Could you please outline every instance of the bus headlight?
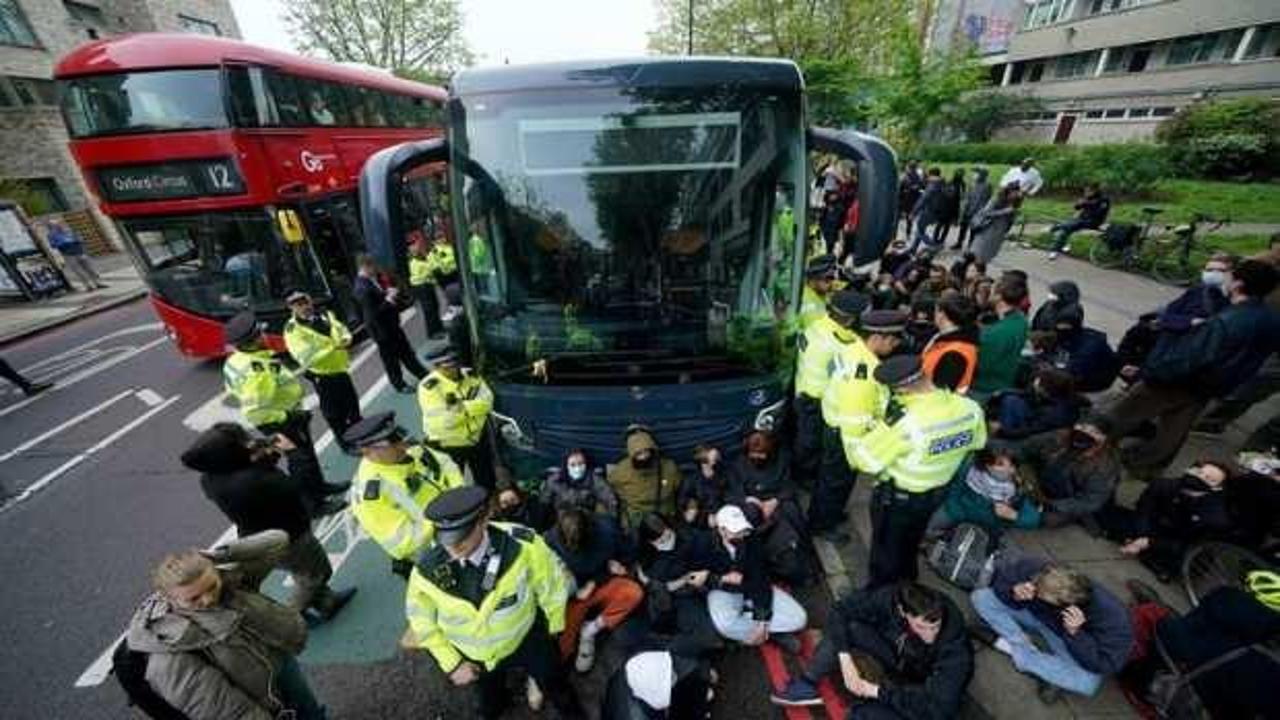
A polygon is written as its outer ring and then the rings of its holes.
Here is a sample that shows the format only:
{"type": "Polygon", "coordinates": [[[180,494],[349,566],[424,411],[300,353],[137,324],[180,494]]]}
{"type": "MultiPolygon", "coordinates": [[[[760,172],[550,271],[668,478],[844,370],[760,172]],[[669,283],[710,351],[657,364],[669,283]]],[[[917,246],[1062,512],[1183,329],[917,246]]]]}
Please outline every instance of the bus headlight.
{"type": "Polygon", "coordinates": [[[754,422],[754,429],[765,432],[775,432],[782,427],[786,403],[785,397],[762,409],[758,412],[754,422]]]}
{"type": "Polygon", "coordinates": [[[513,418],[491,410],[491,415],[503,440],[509,445],[521,451],[532,452],[534,448],[534,443],[531,437],[525,434],[518,422],[513,418]]]}

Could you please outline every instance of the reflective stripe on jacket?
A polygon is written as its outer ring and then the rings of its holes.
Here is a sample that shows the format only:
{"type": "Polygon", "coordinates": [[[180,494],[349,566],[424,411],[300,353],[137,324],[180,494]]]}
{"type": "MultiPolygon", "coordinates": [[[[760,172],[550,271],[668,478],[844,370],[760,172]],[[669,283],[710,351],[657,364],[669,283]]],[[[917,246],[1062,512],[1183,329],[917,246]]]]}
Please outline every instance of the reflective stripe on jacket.
{"type": "Polygon", "coordinates": [[[285,421],[289,412],[299,407],[304,393],[301,383],[270,351],[265,349],[251,352],[236,351],[227,357],[223,366],[224,387],[228,393],[237,399],[242,414],[247,422],[256,427],[285,421]]]}
{"type": "Polygon", "coordinates": [[[528,528],[504,523],[489,523],[488,528],[490,544],[504,553],[503,566],[491,590],[475,605],[452,592],[450,565],[456,564],[439,545],[432,546],[417,563],[410,577],[406,594],[406,614],[418,646],[428,650],[445,673],[452,672],[465,657],[490,670],[516,650],[535,623],[539,609],[546,616],[548,633],[555,635],[563,630],[570,584],[568,571],[542,538],[528,528]]]}
{"type": "Polygon", "coordinates": [[[836,333],[848,337],[852,332],[841,327],[828,316],[824,316],[816,321],[799,337],[799,355],[795,383],[796,396],[805,395],[816,400],[820,400],[829,380],[832,369],[832,358],[841,344],[836,333]]]}
{"type": "Polygon", "coordinates": [[[347,349],[352,341],[352,334],[342,322],[330,310],[325,316],[331,330],[328,335],[324,335],[290,317],[284,328],[284,340],[289,353],[304,371],[322,375],[329,375],[347,371],[349,367],[349,355],[347,349]]]}
{"type": "Polygon", "coordinates": [[[431,266],[429,258],[421,258],[417,256],[411,256],[409,259],[409,282],[411,286],[418,287],[432,283],[431,270],[431,266]]]}
{"type": "Polygon", "coordinates": [[[453,275],[457,272],[457,264],[452,245],[447,242],[439,242],[433,245],[426,258],[428,272],[433,282],[437,282],[441,277],[453,275]]]}
{"type": "Polygon", "coordinates": [[[425,518],[424,510],[434,498],[445,491],[465,484],[464,477],[455,463],[444,453],[419,446],[409,449],[410,462],[395,464],[376,463],[366,458],[361,460],[350,490],[350,504],[354,517],[367,534],[395,559],[411,558],[419,551],[429,545],[434,536],[434,524],[425,518]],[[377,480],[377,493],[371,492],[371,483],[377,480]]]}
{"type": "Polygon", "coordinates": [[[898,395],[904,414],[894,423],[877,422],[871,431],[860,437],[844,437],[845,454],[852,465],[864,472],[889,478],[897,488],[910,492],[925,492],[946,485],[970,452],[983,447],[986,442],[986,424],[981,406],[967,398],[942,389],[926,393],[898,395]]]}
{"type": "Polygon", "coordinates": [[[889,397],[889,389],[875,380],[873,374],[880,361],[859,337],[850,342],[838,344],[839,349],[832,357],[832,371],[821,401],[822,418],[826,425],[856,436],[866,433],[875,421],[883,418],[889,397]]]}
{"type": "Polygon", "coordinates": [[[459,380],[455,382],[438,371],[432,371],[418,386],[418,399],[423,418],[423,432],[427,440],[441,447],[467,447],[477,443],[493,404],[493,394],[485,381],[468,370],[463,370],[459,380]]]}
{"type": "Polygon", "coordinates": [[[798,314],[798,326],[801,332],[805,331],[815,323],[827,315],[827,298],[818,293],[806,283],[803,287],[800,310],[798,314]]]}

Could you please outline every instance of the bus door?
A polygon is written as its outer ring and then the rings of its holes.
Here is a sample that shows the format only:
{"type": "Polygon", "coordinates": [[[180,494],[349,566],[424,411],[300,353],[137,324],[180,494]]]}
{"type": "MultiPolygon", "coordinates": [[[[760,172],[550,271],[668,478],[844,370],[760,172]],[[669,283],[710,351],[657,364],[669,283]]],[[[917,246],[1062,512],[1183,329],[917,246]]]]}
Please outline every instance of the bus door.
{"type": "Polygon", "coordinates": [[[360,314],[353,298],[353,280],[356,274],[355,257],[365,249],[361,234],[359,214],[356,197],[351,193],[341,193],[305,201],[302,206],[302,218],[314,250],[320,259],[331,294],[334,300],[335,310],[349,325],[360,324],[360,314]]]}

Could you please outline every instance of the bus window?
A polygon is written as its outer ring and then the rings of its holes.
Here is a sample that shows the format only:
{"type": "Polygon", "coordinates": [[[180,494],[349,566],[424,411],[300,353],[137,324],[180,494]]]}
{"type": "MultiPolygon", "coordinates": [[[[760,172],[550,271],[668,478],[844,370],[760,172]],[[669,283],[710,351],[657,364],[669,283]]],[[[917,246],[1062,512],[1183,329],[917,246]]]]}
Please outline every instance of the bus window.
{"type": "Polygon", "coordinates": [[[265,73],[274,111],[271,124],[288,127],[298,127],[308,125],[306,110],[301,101],[295,81],[292,76],[274,71],[268,69],[265,73]]]}
{"type": "Polygon", "coordinates": [[[71,136],[78,137],[173,130],[224,128],[228,125],[219,90],[219,73],[215,68],[97,75],[60,81],[60,95],[71,136]]]}
{"type": "Polygon", "coordinates": [[[351,126],[351,117],[347,107],[345,95],[337,83],[309,81],[312,86],[317,86],[329,110],[333,115],[338,126],[351,126]]]}
{"type": "Polygon", "coordinates": [[[433,101],[420,98],[409,98],[411,118],[409,122],[410,126],[416,127],[437,126],[441,124],[442,119],[439,106],[433,101]]]}
{"type": "Polygon", "coordinates": [[[401,95],[388,93],[384,96],[389,110],[389,120],[391,125],[395,127],[413,127],[413,113],[410,104],[409,98],[401,95]]]}
{"type": "Polygon", "coordinates": [[[386,111],[381,93],[375,90],[359,87],[353,88],[363,110],[364,126],[377,127],[387,127],[386,111]]]}
{"type": "Polygon", "coordinates": [[[325,83],[304,78],[297,77],[296,84],[302,96],[313,124],[320,126],[331,126],[345,124],[337,117],[342,108],[335,109],[331,103],[329,94],[325,92],[325,83]]]}
{"type": "Polygon", "coordinates": [[[227,83],[231,102],[233,121],[237,127],[259,127],[272,124],[269,119],[269,97],[265,87],[261,69],[249,67],[230,67],[227,72],[227,83]]]}

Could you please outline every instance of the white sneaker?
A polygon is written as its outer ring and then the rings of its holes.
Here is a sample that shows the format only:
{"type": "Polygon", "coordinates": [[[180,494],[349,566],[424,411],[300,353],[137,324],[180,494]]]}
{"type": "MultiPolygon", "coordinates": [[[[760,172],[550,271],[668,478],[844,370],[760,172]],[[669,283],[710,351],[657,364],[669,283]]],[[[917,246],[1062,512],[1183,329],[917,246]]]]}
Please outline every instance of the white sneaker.
{"type": "Polygon", "coordinates": [[[1061,252],[1064,254],[1071,254],[1071,246],[1068,244],[1063,247],[1061,252]]]}
{"type": "Polygon", "coordinates": [[[532,677],[528,677],[526,684],[526,697],[528,706],[532,712],[539,712],[543,707],[545,698],[536,681],[532,677]]]}
{"type": "Polygon", "coordinates": [[[1051,251],[1048,256],[1048,259],[1051,261],[1056,260],[1059,254],[1057,251],[1051,251]]]}
{"type": "Polygon", "coordinates": [[[594,664],[594,659],[596,639],[600,626],[594,621],[584,624],[579,638],[577,655],[575,661],[575,669],[580,673],[589,673],[594,664]]]}

